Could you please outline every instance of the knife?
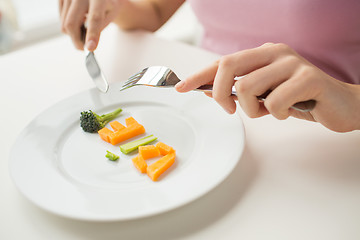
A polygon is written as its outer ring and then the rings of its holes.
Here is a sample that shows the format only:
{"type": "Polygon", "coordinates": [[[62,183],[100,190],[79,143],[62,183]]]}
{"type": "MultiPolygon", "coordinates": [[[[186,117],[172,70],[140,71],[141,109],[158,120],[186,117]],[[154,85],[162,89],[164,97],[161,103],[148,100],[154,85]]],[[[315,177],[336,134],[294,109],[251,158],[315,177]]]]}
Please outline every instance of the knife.
{"type": "MultiPolygon", "coordinates": [[[[85,63],[87,70],[95,85],[100,91],[106,93],[108,90],[109,86],[104,74],[101,69],[95,56],[94,52],[90,51],[88,51],[84,46],[85,56],[85,63]]],[[[85,42],[86,32],[86,28],[84,24],[81,27],[81,39],[84,44],[85,42]]]]}

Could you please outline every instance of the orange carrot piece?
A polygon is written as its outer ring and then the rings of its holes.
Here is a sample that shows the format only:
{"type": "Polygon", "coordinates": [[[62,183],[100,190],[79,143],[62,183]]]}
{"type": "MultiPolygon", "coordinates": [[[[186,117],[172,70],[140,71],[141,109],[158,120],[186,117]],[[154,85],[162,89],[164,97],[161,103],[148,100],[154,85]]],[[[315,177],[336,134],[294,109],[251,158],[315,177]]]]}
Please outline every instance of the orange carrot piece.
{"type": "Polygon", "coordinates": [[[110,143],[110,135],[114,133],[114,132],[109,129],[105,127],[101,129],[98,132],[99,135],[101,139],[103,139],[105,141],[110,143]]]}
{"type": "Polygon", "coordinates": [[[110,122],[110,125],[114,131],[118,131],[124,128],[125,128],[125,126],[119,122],[117,121],[114,121],[110,122]]]}
{"type": "Polygon", "coordinates": [[[145,129],[142,125],[138,124],[133,124],[121,130],[114,132],[109,136],[110,142],[111,144],[115,145],[119,143],[134,137],[139,135],[145,133],[145,129]]]}
{"type": "Polygon", "coordinates": [[[147,174],[153,181],[157,181],[157,180],[161,174],[163,174],[175,161],[175,155],[176,157],[175,151],[164,156],[160,159],[154,163],[147,167],[147,174]]]}
{"type": "Polygon", "coordinates": [[[128,127],[134,124],[140,124],[132,117],[128,117],[130,118],[126,118],[125,121],[126,126],[128,127]]]}
{"type": "Polygon", "coordinates": [[[144,146],[139,146],[138,148],[139,154],[144,160],[156,157],[160,155],[160,151],[159,150],[156,146],[152,145],[146,145],[144,146]]]}
{"type": "Polygon", "coordinates": [[[165,155],[164,156],[170,153],[175,152],[175,150],[171,147],[162,142],[158,142],[156,145],[156,146],[159,150],[161,155],[165,155]]]}
{"type": "Polygon", "coordinates": [[[142,155],[138,155],[132,159],[132,161],[135,167],[142,173],[146,173],[147,171],[147,164],[145,160],[140,156],[142,155]]]}

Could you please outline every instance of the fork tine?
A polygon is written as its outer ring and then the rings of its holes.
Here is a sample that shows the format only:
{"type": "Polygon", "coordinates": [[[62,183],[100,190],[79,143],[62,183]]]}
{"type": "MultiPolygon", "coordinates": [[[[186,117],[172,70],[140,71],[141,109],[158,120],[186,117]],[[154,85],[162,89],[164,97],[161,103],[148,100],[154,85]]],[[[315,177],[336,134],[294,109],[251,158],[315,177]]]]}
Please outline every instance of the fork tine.
{"type": "Polygon", "coordinates": [[[133,81],[138,79],[142,77],[142,75],[138,74],[136,75],[134,75],[126,80],[124,83],[124,85],[129,84],[127,83],[133,82],[133,81]]]}
{"type": "Polygon", "coordinates": [[[129,83],[132,82],[134,81],[132,80],[137,80],[141,78],[144,74],[146,72],[147,68],[146,68],[141,71],[135,74],[128,78],[128,80],[124,82],[124,85],[129,83]]]}
{"type": "Polygon", "coordinates": [[[144,74],[140,72],[136,74],[128,78],[129,79],[125,82],[132,81],[134,79],[136,79],[142,76],[144,74]]]}
{"type": "Polygon", "coordinates": [[[133,75],[130,77],[128,78],[130,79],[136,77],[140,75],[144,75],[144,74],[147,70],[149,68],[145,68],[143,69],[137,73],[133,75]]]}
{"type": "Polygon", "coordinates": [[[136,81],[141,78],[141,75],[137,75],[139,76],[134,76],[128,79],[128,80],[123,83],[123,85],[126,85],[135,81],[136,81]]]}
{"type": "Polygon", "coordinates": [[[137,78],[136,78],[130,81],[128,81],[122,85],[122,87],[126,87],[131,85],[135,85],[140,79],[141,77],[137,78]]]}
{"type": "Polygon", "coordinates": [[[120,87],[120,91],[124,90],[131,87],[135,86],[138,81],[138,80],[139,79],[135,80],[132,82],[126,83],[128,84],[123,84],[121,88],[120,87]]]}
{"type": "Polygon", "coordinates": [[[122,91],[131,87],[135,86],[136,85],[131,85],[129,86],[122,86],[119,91],[122,91]]]}
{"type": "Polygon", "coordinates": [[[129,80],[125,81],[120,90],[121,91],[136,85],[136,84],[143,76],[147,70],[149,68],[146,68],[144,69],[128,78],[128,79],[129,80]]]}

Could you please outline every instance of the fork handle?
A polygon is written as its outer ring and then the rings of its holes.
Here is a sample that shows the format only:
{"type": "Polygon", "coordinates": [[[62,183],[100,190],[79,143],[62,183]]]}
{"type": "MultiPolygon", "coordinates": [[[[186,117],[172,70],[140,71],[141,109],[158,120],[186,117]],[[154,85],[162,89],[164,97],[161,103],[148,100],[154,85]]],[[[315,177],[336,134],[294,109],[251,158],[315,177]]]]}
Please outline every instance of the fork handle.
{"type": "MultiPolygon", "coordinates": [[[[313,110],[316,104],[316,101],[314,100],[309,100],[305,101],[302,101],[297,103],[292,106],[291,107],[291,108],[301,112],[308,112],[313,110]]],[[[194,90],[198,90],[203,92],[207,92],[211,93],[213,89],[213,85],[204,85],[194,90]]],[[[271,90],[268,90],[263,94],[259,96],[257,96],[258,100],[263,101],[265,101],[267,96],[270,94],[271,90]]],[[[237,93],[235,88],[233,85],[231,94],[237,96],[237,93]]]]}

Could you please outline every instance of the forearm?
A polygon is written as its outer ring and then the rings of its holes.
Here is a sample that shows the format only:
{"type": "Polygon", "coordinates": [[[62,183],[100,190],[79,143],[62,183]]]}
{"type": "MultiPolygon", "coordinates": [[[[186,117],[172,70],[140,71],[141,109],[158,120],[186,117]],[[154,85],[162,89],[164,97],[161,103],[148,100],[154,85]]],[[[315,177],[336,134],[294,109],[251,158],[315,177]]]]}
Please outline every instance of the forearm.
{"type": "Polygon", "coordinates": [[[127,0],[122,3],[119,13],[113,22],[117,24],[121,28],[125,30],[130,30],[141,29],[151,31],[155,31],[161,27],[175,12],[184,2],[186,0],[149,0],[133,1],[127,0]]]}

